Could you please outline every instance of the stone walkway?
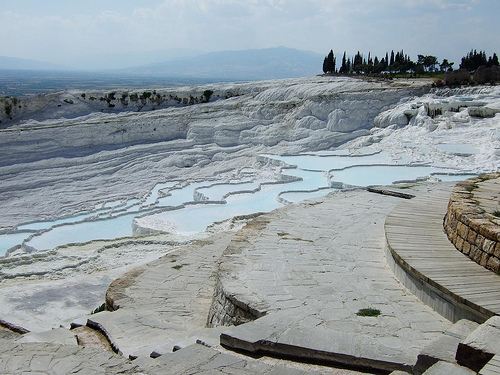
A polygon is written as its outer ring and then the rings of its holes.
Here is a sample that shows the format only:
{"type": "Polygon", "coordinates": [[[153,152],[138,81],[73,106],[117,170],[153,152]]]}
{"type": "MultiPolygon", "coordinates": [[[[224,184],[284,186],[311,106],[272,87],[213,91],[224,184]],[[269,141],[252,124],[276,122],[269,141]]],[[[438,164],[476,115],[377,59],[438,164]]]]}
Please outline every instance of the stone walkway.
{"type": "MultiPolygon", "coordinates": [[[[219,289],[239,305],[248,306],[248,310],[264,316],[255,321],[227,329],[221,337],[221,343],[235,349],[341,363],[385,370],[407,370],[415,363],[420,350],[450,326],[449,322],[425,305],[398,282],[386,261],[384,253],[385,241],[384,224],[386,216],[402,199],[360,191],[349,191],[327,198],[287,207],[262,216],[240,231],[233,240],[222,258],[219,274],[219,289]],[[358,311],[366,308],[378,309],[382,313],[377,317],[358,316],[358,311]]],[[[219,320],[216,311],[211,321],[219,320]]]]}

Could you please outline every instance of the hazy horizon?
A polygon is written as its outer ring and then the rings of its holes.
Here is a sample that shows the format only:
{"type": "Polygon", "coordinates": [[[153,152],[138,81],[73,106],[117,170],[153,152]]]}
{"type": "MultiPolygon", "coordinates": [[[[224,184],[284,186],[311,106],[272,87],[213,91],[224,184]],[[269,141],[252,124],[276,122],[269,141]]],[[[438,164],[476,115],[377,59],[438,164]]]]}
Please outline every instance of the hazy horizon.
{"type": "Polygon", "coordinates": [[[33,60],[66,66],[79,67],[91,65],[105,67],[120,61],[126,66],[141,65],[140,54],[149,55],[157,51],[156,63],[170,56],[162,56],[161,52],[175,49],[206,52],[260,49],[282,46],[326,55],[331,48],[339,55],[345,50],[349,54],[361,53],[382,56],[386,51],[403,49],[415,61],[418,54],[428,54],[454,61],[457,68],[461,58],[472,49],[485,50],[488,55],[500,51],[500,41],[494,32],[500,10],[500,2],[492,0],[359,0],[355,2],[343,0],[250,0],[245,2],[234,0],[151,0],[144,4],[133,0],[89,0],[84,2],[21,0],[14,2],[4,2],[0,15],[0,29],[5,36],[0,55],[33,60]]]}

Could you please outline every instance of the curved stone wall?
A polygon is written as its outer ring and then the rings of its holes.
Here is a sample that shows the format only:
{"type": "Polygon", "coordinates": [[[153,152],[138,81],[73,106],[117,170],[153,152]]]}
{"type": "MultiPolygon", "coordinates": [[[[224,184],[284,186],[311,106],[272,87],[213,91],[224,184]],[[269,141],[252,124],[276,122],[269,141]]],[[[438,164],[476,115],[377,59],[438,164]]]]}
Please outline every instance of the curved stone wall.
{"type": "MultiPolygon", "coordinates": [[[[444,228],[450,240],[458,250],[482,266],[496,273],[500,273],[500,226],[496,217],[481,207],[482,199],[481,194],[482,186],[488,181],[495,180],[500,181],[500,173],[493,173],[495,174],[484,175],[457,183],[453,190],[449,203],[446,215],[444,219],[444,228]]],[[[500,190],[497,196],[500,195],[500,190]]],[[[496,203],[499,202],[497,198],[496,203]]]]}

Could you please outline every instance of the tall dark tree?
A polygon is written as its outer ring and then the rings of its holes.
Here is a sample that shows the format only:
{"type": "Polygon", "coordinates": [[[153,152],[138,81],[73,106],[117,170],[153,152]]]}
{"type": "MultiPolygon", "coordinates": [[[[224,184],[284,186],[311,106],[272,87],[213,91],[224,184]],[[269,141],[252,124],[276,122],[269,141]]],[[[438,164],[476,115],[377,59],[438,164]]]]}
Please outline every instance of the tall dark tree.
{"type": "Polygon", "coordinates": [[[334,55],[333,50],[331,50],[328,55],[325,59],[323,63],[323,69],[324,73],[335,73],[335,67],[336,63],[334,55]]]}
{"type": "Polygon", "coordinates": [[[470,71],[470,72],[474,72],[474,71],[481,66],[489,64],[488,63],[488,61],[486,57],[486,53],[483,51],[479,51],[479,53],[475,50],[471,50],[469,54],[463,57],[462,58],[460,66],[461,69],[466,69],[470,71]]]}
{"type": "Polygon", "coordinates": [[[455,64],[453,62],[449,63],[447,59],[443,59],[443,61],[440,65],[440,70],[443,72],[448,72],[453,70],[452,66],[455,64]]]}
{"type": "Polygon", "coordinates": [[[432,72],[435,70],[435,66],[438,64],[437,59],[437,57],[429,55],[418,55],[418,64],[424,67],[426,71],[432,72]]]}
{"type": "Polygon", "coordinates": [[[322,69],[325,75],[328,71],[328,61],[327,57],[325,57],[323,63],[323,67],[322,69]]]}
{"type": "Polygon", "coordinates": [[[352,68],[355,72],[359,74],[362,70],[363,66],[363,57],[359,51],[358,51],[354,58],[352,66],[352,68]]]}
{"type": "Polygon", "coordinates": [[[347,74],[349,71],[348,66],[347,68],[346,51],[344,51],[342,59],[342,63],[340,68],[339,73],[343,74],[347,74]]]}
{"type": "Polygon", "coordinates": [[[499,66],[499,62],[498,57],[495,52],[493,55],[489,57],[487,64],[488,67],[497,66],[499,66]]]}

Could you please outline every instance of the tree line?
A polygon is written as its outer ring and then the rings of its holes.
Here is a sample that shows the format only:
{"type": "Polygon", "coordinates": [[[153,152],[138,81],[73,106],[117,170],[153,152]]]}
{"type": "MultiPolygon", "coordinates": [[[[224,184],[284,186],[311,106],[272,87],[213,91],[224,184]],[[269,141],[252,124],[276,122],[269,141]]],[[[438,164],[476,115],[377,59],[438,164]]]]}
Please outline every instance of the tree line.
{"type": "MultiPolygon", "coordinates": [[[[366,74],[366,75],[387,73],[392,74],[398,74],[413,73],[420,75],[442,72],[449,72],[453,71],[454,62],[450,62],[444,58],[440,64],[436,56],[419,54],[416,61],[412,61],[410,57],[402,50],[395,53],[393,49],[390,53],[386,52],[385,56],[379,59],[378,56],[371,56],[370,51],[366,57],[358,51],[353,57],[349,58],[344,51],[341,63],[337,70],[337,62],[332,49],[324,59],[323,68],[323,73],[356,74],[366,74]]],[[[471,50],[468,54],[461,59],[460,69],[465,69],[472,73],[481,66],[499,66],[499,61],[496,52],[487,59],[485,51],[471,50]]]]}

